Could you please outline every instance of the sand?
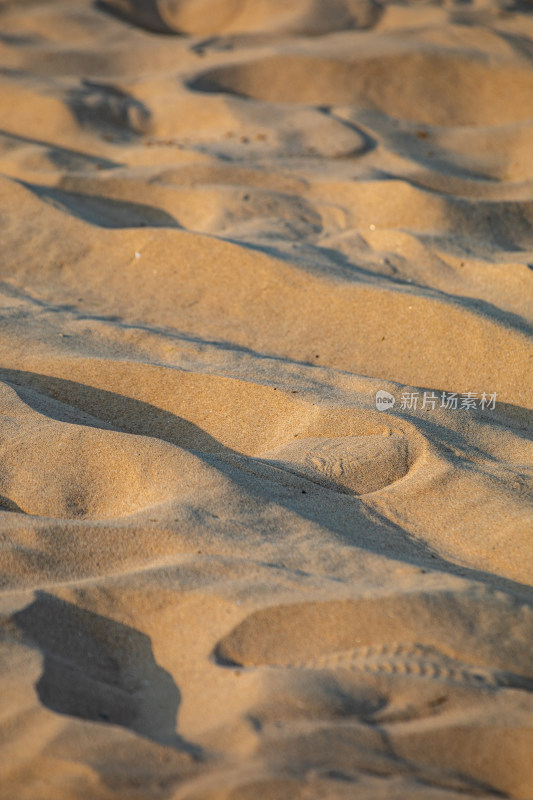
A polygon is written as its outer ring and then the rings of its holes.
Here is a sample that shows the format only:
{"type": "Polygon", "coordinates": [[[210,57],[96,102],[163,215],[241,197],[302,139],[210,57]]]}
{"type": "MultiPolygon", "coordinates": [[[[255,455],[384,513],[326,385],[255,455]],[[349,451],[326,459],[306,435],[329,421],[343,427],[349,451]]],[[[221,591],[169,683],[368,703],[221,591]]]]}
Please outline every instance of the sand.
{"type": "Polygon", "coordinates": [[[1,0],[0,5],[0,607],[1,618],[0,797],[5,800],[457,800],[462,797],[533,799],[533,346],[533,4],[508,0],[374,2],[367,0],[1,0]]]}

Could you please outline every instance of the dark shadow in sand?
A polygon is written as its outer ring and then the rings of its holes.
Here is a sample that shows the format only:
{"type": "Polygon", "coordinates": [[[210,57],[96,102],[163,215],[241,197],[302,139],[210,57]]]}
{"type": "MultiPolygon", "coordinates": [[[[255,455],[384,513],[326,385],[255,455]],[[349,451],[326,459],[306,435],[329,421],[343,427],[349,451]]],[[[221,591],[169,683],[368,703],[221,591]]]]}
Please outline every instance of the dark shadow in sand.
{"type": "Polygon", "coordinates": [[[34,373],[0,369],[0,380],[8,381],[19,394],[22,400],[40,413],[59,421],[67,421],[80,424],[160,439],[190,450],[213,453],[232,452],[195,424],[164,410],[135,399],[75,382],[34,373]],[[72,416],[72,409],[81,411],[78,419],[72,416]],[[84,416],[88,414],[92,418],[89,422],[84,416]],[[59,402],[49,403],[51,399],[59,402]]]}
{"type": "Polygon", "coordinates": [[[111,619],[89,611],[39,590],[33,603],[14,615],[13,620],[27,639],[41,651],[44,658],[42,674],[35,688],[43,705],[58,713],[98,722],[120,725],[164,745],[171,746],[199,757],[201,751],[176,733],[176,721],[182,696],[171,675],[156,663],[149,637],[135,629],[111,619]]]}
{"type": "Polygon", "coordinates": [[[114,138],[128,140],[134,137],[145,134],[149,128],[151,113],[146,105],[132,95],[110,84],[99,83],[84,79],[80,85],[69,90],[66,95],[67,104],[75,118],[80,125],[93,128],[100,134],[103,125],[108,127],[108,132],[113,134],[114,138]]]}
{"type": "Polygon", "coordinates": [[[171,35],[177,35],[176,31],[168,27],[158,12],[156,2],[149,3],[144,0],[129,0],[129,11],[125,6],[119,7],[112,3],[105,0],[96,0],[93,4],[95,8],[112,16],[120,20],[153,33],[157,33],[171,35]]]}
{"type": "Polygon", "coordinates": [[[18,504],[11,499],[3,495],[0,495],[0,511],[5,511],[19,513],[25,513],[18,505],[18,504]]]}
{"type": "Polygon", "coordinates": [[[178,222],[168,213],[156,207],[120,200],[113,199],[100,195],[91,195],[73,192],[31,184],[20,181],[20,183],[44,201],[63,211],[84,221],[102,228],[115,229],[150,227],[180,228],[178,222]]]}
{"type": "Polygon", "coordinates": [[[24,136],[0,129],[0,139],[3,137],[16,144],[21,145],[27,144],[33,146],[42,147],[54,165],[61,169],[70,170],[84,170],[90,167],[98,169],[111,169],[123,166],[122,164],[105,158],[84,153],[80,151],[69,149],[50,142],[24,136]]]}

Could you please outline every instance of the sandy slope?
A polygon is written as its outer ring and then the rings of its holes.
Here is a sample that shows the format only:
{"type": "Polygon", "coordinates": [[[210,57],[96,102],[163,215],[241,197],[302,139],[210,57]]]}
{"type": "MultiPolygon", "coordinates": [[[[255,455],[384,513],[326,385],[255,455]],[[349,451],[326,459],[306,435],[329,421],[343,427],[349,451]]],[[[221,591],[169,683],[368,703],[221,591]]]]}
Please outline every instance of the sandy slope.
{"type": "Polygon", "coordinates": [[[0,0],[0,557],[2,800],[252,800],[533,798],[533,504],[532,500],[533,118],[533,10],[529,2],[378,2],[363,0],[0,0]],[[476,409],[441,407],[442,392],[475,395],[476,409]],[[376,409],[378,390],[395,396],[394,408],[376,409]],[[482,394],[497,396],[495,407],[480,408],[482,394]]]}

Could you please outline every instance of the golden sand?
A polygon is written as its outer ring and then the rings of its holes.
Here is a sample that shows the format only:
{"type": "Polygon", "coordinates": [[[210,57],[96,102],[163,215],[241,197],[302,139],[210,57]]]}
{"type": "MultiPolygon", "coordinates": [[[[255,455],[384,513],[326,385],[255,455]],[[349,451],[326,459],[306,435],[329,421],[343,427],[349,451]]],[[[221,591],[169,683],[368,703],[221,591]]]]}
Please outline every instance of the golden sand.
{"type": "Polygon", "coordinates": [[[0,2],[0,554],[2,800],[455,800],[466,797],[533,799],[533,524],[531,427],[533,403],[533,6],[525,0],[413,1],[327,0],[4,0],[0,2]]]}

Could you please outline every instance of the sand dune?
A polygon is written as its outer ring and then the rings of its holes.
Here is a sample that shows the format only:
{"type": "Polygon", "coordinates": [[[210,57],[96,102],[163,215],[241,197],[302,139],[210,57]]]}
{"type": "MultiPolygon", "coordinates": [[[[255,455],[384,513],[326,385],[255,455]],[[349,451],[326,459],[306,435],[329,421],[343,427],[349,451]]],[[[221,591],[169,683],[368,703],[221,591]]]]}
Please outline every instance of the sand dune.
{"type": "Polygon", "coordinates": [[[529,2],[323,0],[0,0],[0,301],[1,742],[0,795],[11,800],[253,800],[533,798],[533,469],[532,424],[533,19],[529,2]]]}

